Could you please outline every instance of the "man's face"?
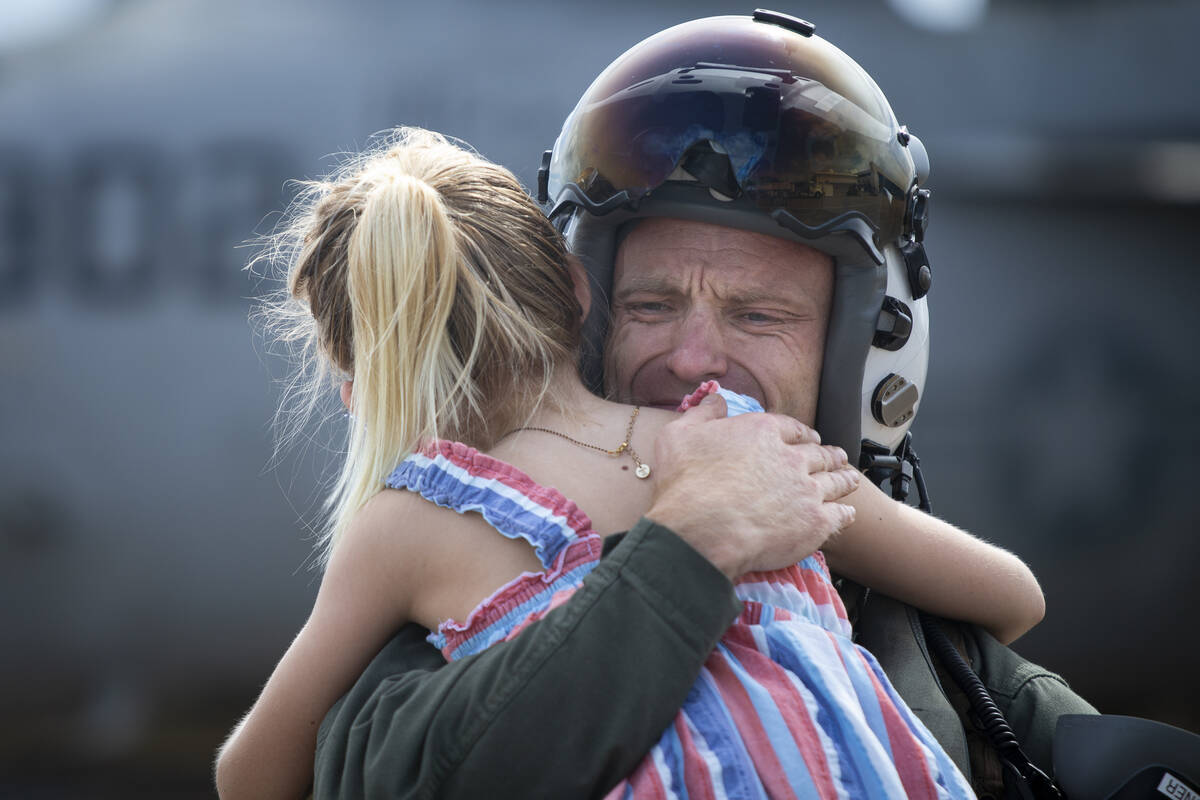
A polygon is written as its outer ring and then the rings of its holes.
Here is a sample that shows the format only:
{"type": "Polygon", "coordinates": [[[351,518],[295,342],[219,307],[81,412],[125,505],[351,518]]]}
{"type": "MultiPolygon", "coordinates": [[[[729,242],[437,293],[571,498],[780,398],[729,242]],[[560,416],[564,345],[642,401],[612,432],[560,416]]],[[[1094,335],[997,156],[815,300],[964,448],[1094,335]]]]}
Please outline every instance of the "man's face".
{"type": "Polygon", "coordinates": [[[833,289],[833,271],[831,257],[802,244],[722,226],[672,219],[652,218],[638,224],[623,241],[616,256],[612,300],[613,323],[605,354],[606,390],[618,400],[672,409],[703,380],[716,379],[726,388],[755,397],[770,411],[788,414],[810,425],[814,422],[826,332],[833,289]]]}

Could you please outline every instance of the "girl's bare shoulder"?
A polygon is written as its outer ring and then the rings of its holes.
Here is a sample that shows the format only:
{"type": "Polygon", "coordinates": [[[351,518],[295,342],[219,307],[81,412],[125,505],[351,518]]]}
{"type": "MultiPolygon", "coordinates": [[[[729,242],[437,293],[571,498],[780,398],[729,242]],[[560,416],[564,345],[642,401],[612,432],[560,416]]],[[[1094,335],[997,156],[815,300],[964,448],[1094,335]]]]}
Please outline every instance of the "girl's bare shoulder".
{"type": "Polygon", "coordinates": [[[461,516],[450,509],[439,506],[417,493],[402,489],[385,488],[372,497],[356,514],[347,529],[345,538],[375,543],[382,546],[419,544],[422,539],[421,531],[431,525],[436,526],[454,525],[461,516]]]}
{"type": "Polygon", "coordinates": [[[357,512],[331,553],[330,570],[340,561],[354,572],[370,571],[387,581],[406,584],[423,583],[431,568],[444,559],[444,551],[449,543],[463,541],[477,535],[473,521],[464,515],[429,501],[417,493],[402,489],[385,488],[375,495],[357,512]]]}
{"type": "Polygon", "coordinates": [[[447,559],[456,560],[473,548],[485,547],[499,535],[478,513],[465,513],[434,503],[414,491],[386,488],[371,498],[357,514],[347,529],[344,542],[338,545],[357,549],[363,557],[399,563],[412,575],[417,575],[447,559]]]}
{"type": "Polygon", "coordinates": [[[409,618],[431,628],[446,619],[464,619],[477,604],[497,588],[523,572],[542,569],[529,543],[502,535],[477,512],[462,513],[438,505],[411,491],[385,489],[368,501],[347,530],[345,540],[334,550],[334,559],[342,549],[358,565],[349,571],[368,571],[381,578],[380,585],[406,586],[411,602],[409,618]]]}

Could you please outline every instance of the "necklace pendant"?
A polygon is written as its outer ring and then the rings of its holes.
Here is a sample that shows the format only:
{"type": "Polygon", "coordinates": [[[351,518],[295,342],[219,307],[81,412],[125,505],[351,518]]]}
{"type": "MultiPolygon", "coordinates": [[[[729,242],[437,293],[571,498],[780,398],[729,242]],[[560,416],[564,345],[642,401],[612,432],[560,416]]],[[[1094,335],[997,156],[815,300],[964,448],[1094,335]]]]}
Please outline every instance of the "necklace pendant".
{"type": "Polygon", "coordinates": [[[644,463],[641,463],[636,467],[635,472],[636,477],[640,479],[646,479],[650,474],[651,470],[650,466],[644,463]]]}

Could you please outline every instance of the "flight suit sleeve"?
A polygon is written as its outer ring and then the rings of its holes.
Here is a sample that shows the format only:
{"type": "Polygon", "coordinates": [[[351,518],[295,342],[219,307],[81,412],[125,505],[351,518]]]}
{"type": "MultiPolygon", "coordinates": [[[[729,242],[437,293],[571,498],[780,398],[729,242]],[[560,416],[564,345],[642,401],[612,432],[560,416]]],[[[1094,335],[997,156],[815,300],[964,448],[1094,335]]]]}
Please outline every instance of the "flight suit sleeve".
{"type": "Polygon", "coordinates": [[[351,690],[327,714],[319,730],[315,769],[314,797],[411,798],[509,796],[580,797],[601,796],[633,770],[677,713],[708,655],[741,608],[728,579],[673,532],[644,518],[610,550],[572,598],[510,640],[448,665],[424,639],[425,630],[410,624],[384,648],[351,690]]]}

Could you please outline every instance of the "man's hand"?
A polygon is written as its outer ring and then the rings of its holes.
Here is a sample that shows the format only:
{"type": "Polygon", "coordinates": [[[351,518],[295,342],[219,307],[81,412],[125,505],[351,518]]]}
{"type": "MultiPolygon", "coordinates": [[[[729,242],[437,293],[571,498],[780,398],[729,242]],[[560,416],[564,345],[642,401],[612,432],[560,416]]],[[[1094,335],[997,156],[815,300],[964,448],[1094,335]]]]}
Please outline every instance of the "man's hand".
{"type": "Polygon", "coordinates": [[[725,400],[714,393],[660,430],[655,447],[655,498],[645,517],[672,529],[732,580],[750,571],[784,568],[815,552],[829,536],[854,521],[854,507],[836,502],[856,489],[861,475],[848,465],[845,452],[836,447],[821,445],[818,434],[806,425],[783,415],[756,413],[727,418],[725,400]]]}

